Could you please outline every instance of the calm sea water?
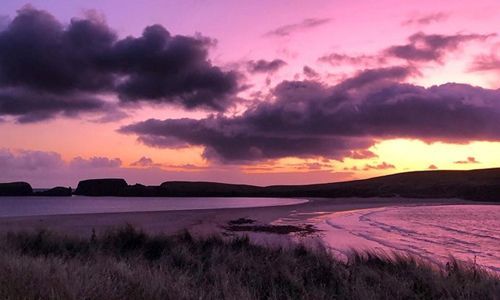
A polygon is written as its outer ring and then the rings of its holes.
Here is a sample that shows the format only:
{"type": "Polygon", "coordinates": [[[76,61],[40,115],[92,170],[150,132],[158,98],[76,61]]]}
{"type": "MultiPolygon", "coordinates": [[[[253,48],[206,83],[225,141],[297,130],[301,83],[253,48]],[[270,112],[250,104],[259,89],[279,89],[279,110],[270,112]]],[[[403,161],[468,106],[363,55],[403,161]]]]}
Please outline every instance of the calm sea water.
{"type": "Polygon", "coordinates": [[[307,202],[307,200],[297,199],[275,198],[246,198],[216,197],[205,198],[193,197],[174,198],[162,197],[96,197],[75,196],[71,197],[0,197],[0,217],[47,215],[79,214],[94,213],[140,212],[157,211],[191,210],[225,208],[264,207],[270,206],[291,205],[307,202]]]}
{"type": "Polygon", "coordinates": [[[311,220],[323,231],[323,239],[332,250],[341,256],[346,254],[352,249],[382,251],[388,253],[395,251],[409,253],[434,262],[442,263],[448,261],[451,255],[460,260],[473,262],[475,260],[477,264],[481,265],[494,272],[500,272],[500,206],[494,205],[443,205],[439,206],[390,207],[342,212],[335,213],[311,220]]]}

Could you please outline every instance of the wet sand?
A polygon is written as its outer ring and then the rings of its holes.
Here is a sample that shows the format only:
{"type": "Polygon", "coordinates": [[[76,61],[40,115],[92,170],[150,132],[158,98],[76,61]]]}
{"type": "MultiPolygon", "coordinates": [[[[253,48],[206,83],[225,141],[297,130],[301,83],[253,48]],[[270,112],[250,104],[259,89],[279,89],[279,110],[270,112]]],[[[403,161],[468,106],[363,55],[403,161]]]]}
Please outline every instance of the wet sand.
{"type": "MultiPolygon", "coordinates": [[[[278,221],[281,223],[289,221],[294,224],[299,224],[311,218],[332,212],[397,205],[434,204],[467,204],[472,202],[456,199],[420,199],[398,198],[346,198],[322,199],[311,199],[306,203],[294,205],[250,208],[211,209],[203,210],[164,211],[154,212],[110,213],[40,216],[16,217],[8,217],[0,218],[0,232],[40,229],[45,229],[68,234],[75,234],[85,236],[89,236],[94,228],[98,233],[115,227],[130,224],[149,233],[160,233],[173,234],[187,230],[196,235],[209,235],[227,233],[222,227],[229,221],[241,218],[253,219],[262,224],[267,224],[278,221]]],[[[251,238],[258,238],[266,235],[268,239],[273,239],[274,234],[256,234],[252,233],[251,238]]]]}

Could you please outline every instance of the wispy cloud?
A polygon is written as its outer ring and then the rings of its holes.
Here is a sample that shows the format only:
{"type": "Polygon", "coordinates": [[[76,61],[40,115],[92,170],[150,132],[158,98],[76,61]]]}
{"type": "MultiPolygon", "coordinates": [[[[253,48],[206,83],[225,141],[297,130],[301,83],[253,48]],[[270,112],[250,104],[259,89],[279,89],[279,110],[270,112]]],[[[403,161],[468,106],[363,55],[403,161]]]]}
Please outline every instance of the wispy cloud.
{"type": "Polygon", "coordinates": [[[465,160],[461,160],[453,162],[456,164],[477,164],[481,162],[477,161],[475,157],[467,157],[467,159],[465,160]]]}
{"type": "Polygon", "coordinates": [[[419,62],[442,62],[443,57],[449,52],[456,50],[464,43],[474,41],[484,41],[496,36],[496,33],[486,34],[456,34],[452,35],[430,34],[426,34],[422,32],[417,32],[409,37],[407,44],[391,46],[384,51],[385,55],[410,61],[419,62]]]}
{"type": "Polygon", "coordinates": [[[330,22],[333,19],[327,18],[308,18],[298,23],[294,23],[281,26],[266,33],[265,36],[272,37],[281,37],[288,36],[295,32],[310,29],[321,26],[330,22]]]}
{"type": "Polygon", "coordinates": [[[382,163],[375,165],[366,164],[364,168],[363,169],[364,171],[373,170],[380,170],[395,169],[395,165],[386,162],[382,162],[382,163]]]}
{"type": "Polygon", "coordinates": [[[402,22],[403,27],[404,26],[421,25],[427,25],[433,23],[441,22],[446,20],[449,16],[449,14],[447,13],[442,12],[438,12],[436,13],[428,14],[423,16],[415,17],[410,18],[402,22]]]}
{"type": "Polygon", "coordinates": [[[131,166],[136,167],[161,167],[162,165],[158,163],[155,163],[151,158],[144,156],[138,160],[130,164],[131,166]]]}

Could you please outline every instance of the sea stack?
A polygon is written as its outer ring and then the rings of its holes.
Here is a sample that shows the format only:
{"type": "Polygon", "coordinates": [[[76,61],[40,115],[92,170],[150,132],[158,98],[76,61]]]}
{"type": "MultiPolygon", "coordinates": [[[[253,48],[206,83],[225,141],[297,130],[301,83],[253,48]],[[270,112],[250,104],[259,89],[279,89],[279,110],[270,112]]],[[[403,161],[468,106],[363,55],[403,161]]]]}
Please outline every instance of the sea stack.
{"type": "Polygon", "coordinates": [[[128,185],[124,179],[114,178],[107,178],[105,179],[92,179],[80,181],[74,193],[75,195],[96,196],[121,196],[124,192],[128,185]]]}
{"type": "Polygon", "coordinates": [[[33,190],[30,184],[25,182],[12,182],[8,183],[0,183],[0,196],[30,196],[33,194],[33,190]]]}

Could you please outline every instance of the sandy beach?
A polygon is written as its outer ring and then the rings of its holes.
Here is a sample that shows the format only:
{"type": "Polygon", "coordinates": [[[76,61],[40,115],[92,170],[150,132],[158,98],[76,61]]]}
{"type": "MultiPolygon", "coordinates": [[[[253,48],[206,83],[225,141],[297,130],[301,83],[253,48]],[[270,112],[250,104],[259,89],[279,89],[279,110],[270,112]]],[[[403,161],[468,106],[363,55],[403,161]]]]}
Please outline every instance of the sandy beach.
{"type": "Polygon", "coordinates": [[[160,233],[173,234],[186,230],[198,235],[208,235],[224,233],[222,226],[226,225],[228,221],[240,218],[248,218],[264,224],[272,223],[278,220],[295,224],[306,223],[308,219],[332,212],[397,205],[438,204],[465,204],[471,202],[457,199],[419,199],[397,198],[342,198],[330,199],[311,199],[306,203],[295,205],[265,207],[218,209],[170,211],[85,214],[41,216],[7,217],[0,218],[0,232],[39,229],[46,229],[69,234],[90,235],[94,228],[97,233],[126,224],[131,224],[149,233],[160,233]]]}

